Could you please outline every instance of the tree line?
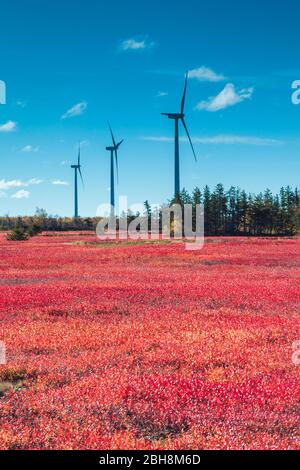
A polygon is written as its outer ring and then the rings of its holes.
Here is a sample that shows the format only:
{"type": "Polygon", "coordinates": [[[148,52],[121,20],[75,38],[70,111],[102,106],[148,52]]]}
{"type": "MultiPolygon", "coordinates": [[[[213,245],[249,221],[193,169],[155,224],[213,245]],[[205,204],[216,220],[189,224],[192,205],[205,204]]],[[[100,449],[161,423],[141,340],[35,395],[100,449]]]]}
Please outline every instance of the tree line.
{"type": "Polygon", "coordinates": [[[197,187],[190,195],[185,189],[173,199],[170,203],[189,204],[195,205],[200,204],[204,204],[204,222],[206,235],[230,235],[234,236],[238,235],[257,236],[292,236],[296,234],[300,231],[300,194],[298,189],[293,189],[289,186],[280,189],[279,194],[274,194],[268,189],[258,194],[251,194],[237,187],[231,187],[227,192],[222,184],[218,184],[212,192],[207,185],[202,191],[197,187]]]}
{"type": "MultiPolygon", "coordinates": [[[[197,204],[204,204],[205,226],[205,235],[218,236],[236,236],[240,235],[255,236],[292,236],[300,232],[300,194],[298,189],[293,189],[288,186],[280,190],[279,194],[274,194],[268,189],[258,194],[251,194],[237,187],[231,187],[227,191],[221,183],[212,190],[206,185],[203,190],[196,187],[190,195],[185,189],[174,198],[165,204],[170,206],[174,203],[180,204],[183,208],[184,204],[192,204],[194,211],[197,204]]],[[[45,210],[37,208],[35,215],[14,217],[6,216],[0,217],[0,230],[7,231],[17,229],[28,229],[38,231],[94,231],[100,219],[96,217],[77,218],[53,216],[47,214],[45,210]]],[[[149,226],[152,211],[150,203],[145,201],[145,215],[149,217],[149,226]]],[[[139,214],[134,214],[128,211],[127,217],[129,222],[139,214]]]]}
{"type": "Polygon", "coordinates": [[[0,231],[6,231],[18,229],[23,229],[26,231],[33,229],[37,231],[55,231],[59,232],[68,231],[91,231],[95,230],[96,226],[100,219],[99,217],[87,217],[81,218],[65,217],[61,217],[57,215],[50,215],[43,209],[37,207],[35,214],[31,216],[21,216],[13,217],[6,215],[0,218],[0,231]]]}

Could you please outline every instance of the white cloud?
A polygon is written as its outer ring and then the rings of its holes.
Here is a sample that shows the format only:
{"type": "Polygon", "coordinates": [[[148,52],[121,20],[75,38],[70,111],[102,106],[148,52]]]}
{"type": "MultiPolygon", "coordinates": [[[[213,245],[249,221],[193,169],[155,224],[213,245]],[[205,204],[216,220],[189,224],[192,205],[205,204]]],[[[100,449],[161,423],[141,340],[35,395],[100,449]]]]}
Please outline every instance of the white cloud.
{"type": "Polygon", "coordinates": [[[19,180],[12,180],[8,181],[3,179],[1,180],[0,181],[0,190],[7,190],[9,189],[23,186],[23,183],[19,180]]]}
{"type": "Polygon", "coordinates": [[[65,113],[61,116],[61,119],[67,119],[72,117],[79,116],[83,114],[87,108],[87,102],[83,101],[83,102],[78,103],[72,107],[65,113]]]}
{"type": "Polygon", "coordinates": [[[16,106],[17,106],[23,109],[27,106],[27,102],[19,100],[19,101],[16,102],[16,106]]]}
{"type": "Polygon", "coordinates": [[[278,145],[282,145],[283,141],[275,139],[268,138],[264,138],[252,136],[225,135],[220,135],[209,137],[197,137],[193,139],[195,143],[210,144],[219,144],[234,145],[238,144],[247,145],[263,146],[278,145]]]}
{"type": "Polygon", "coordinates": [[[70,164],[73,163],[69,160],[63,160],[62,162],[61,160],[61,165],[64,166],[72,165],[70,164]]]}
{"type": "Polygon", "coordinates": [[[196,105],[195,109],[202,110],[206,110],[211,112],[215,112],[221,110],[239,103],[251,98],[254,90],[253,88],[246,88],[238,90],[235,87],[232,83],[228,83],[224,88],[218,95],[214,97],[210,97],[207,101],[202,101],[196,105]]]}
{"type": "Polygon", "coordinates": [[[0,125],[0,132],[6,133],[11,132],[15,130],[16,130],[17,124],[17,123],[13,121],[9,121],[4,124],[0,125]]]}
{"type": "Polygon", "coordinates": [[[129,50],[139,50],[144,49],[146,48],[146,44],[144,40],[138,41],[134,39],[126,39],[128,40],[124,40],[121,45],[122,50],[126,51],[129,50]]]}
{"type": "Polygon", "coordinates": [[[166,92],[160,91],[157,93],[157,97],[163,97],[168,96],[168,93],[166,92]]]}
{"type": "Polygon", "coordinates": [[[10,197],[14,198],[19,199],[29,198],[30,194],[30,192],[26,190],[20,190],[18,191],[10,197]]]}
{"type": "MultiPolygon", "coordinates": [[[[275,139],[250,136],[228,135],[224,135],[220,134],[215,136],[205,137],[193,137],[192,139],[193,143],[203,144],[222,145],[245,145],[264,146],[281,145],[285,142],[275,139]]],[[[174,138],[167,136],[150,136],[146,137],[142,137],[142,140],[148,141],[159,142],[173,142],[174,138]]],[[[179,139],[183,142],[188,142],[188,140],[185,136],[179,139]]]]}
{"type": "Polygon", "coordinates": [[[34,185],[38,185],[44,182],[43,181],[43,180],[37,178],[33,178],[31,179],[23,185],[27,186],[34,185]]]}
{"type": "Polygon", "coordinates": [[[122,41],[121,46],[121,50],[126,51],[132,50],[137,51],[142,50],[149,49],[155,45],[155,43],[154,42],[150,42],[145,39],[138,40],[133,38],[132,38],[122,41]]]}
{"type": "Polygon", "coordinates": [[[4,191],[0,191],[0,198],[4,198],[8,196],[7,195],[4,191]]]}
{"type": "Polygon", "coordinates": [[[35,147],[31,145],[28,145],[24,146],[21,150],[21,152],[28,153],[37,153],[39,151],[39,147],[37,146],[35,147]]]}
{"type": "Polygon", "coordinates": [[[195,78],[201,81],[216,82],[222,81],[226,80],[226,77],[221,74],[218,74],[211,69],[207,67],[203,66],[199,67],[200,68],[190,70],[189,73],[189,78],[195,78]]]}
{"type": "Polygon", "coordinates": [[[39,179],[35,178],[33,178],[28,181],[14,180],[6,180],[4,179],[0,180],[0,190],[7,190],[19,187],[28,187],[28,186],[41,184],[43,181],[39,179]]]}
{"type": "Polygon", "coordinates": [[[68,186],[69,184],[68,182],[64,181],[57,179],[59,180],[53,180],[52,183],[53,185],[57,185],[68,186]]]}

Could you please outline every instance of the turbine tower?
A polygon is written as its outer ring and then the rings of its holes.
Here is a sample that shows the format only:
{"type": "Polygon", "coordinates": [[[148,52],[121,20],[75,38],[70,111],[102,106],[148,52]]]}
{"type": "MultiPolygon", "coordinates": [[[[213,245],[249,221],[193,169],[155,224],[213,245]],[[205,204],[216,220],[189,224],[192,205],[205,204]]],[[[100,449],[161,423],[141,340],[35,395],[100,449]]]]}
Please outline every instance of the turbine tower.
{"type": "Polygon", "coordinates": [[[112,139],[112,146],[106,147],[106,150],[110,152],[111,166],[110,177],[111,181],[110,188],[110,204],[112,209],[112,213],[114,213],[115,203],[115,185],[114,166],[116,163],[117,181],[118,183],[118,149],[121,144],[122,144],[123,140],[122,140],[118,143],[116,143],[111,127],[109,121],[108,124],[110,131],[112,139]],[[115,163],[114,160],[114,156],[115,158],[115,163]]]}
{"type": "Polygon", "coordinates": [[[197,160],[193,145],[185,121],[185,117],[184,110],[186,95],[187,88],[188,72],[186,72],[185,83],[183,95],[181,105],[180,113],[160,113],[166,116],[170,119],[174,119],[175,129],[175,179],[174,184],[175,182],[175,188],[174,195],[176,196],[180,191],[180,170],[179,147],[179,121],[181,121],[185,130],[192,149],[193,154],[196,162],[197,160]]]}
{"type": "Polygon", "coordinates": [[[81,169],[81,146],[79,141],[78,156],[78,158],[77,165],[71,165],[71,168],[74,169],[74,179],[75,177],[74,184],[74,218],[78,218],[79,217],[78,210],[78,175],[77,173],[78,171],[82,182],[83,187],[84,186],[82,174],[81,169]]]}

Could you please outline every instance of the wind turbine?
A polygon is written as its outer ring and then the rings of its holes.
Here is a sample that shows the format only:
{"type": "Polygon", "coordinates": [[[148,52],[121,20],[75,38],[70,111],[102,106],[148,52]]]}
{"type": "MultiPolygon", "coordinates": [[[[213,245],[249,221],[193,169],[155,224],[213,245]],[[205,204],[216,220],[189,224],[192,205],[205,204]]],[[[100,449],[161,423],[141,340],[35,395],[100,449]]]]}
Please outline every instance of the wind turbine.
{"type": "Polygon", "coordinates": [[[71,165],[71,168],[74,169],[74,175],[75,179],[74,184],[74,208],[75,206],[74,213],[74,217],[77,218],[79,217],[78,210],[78,176],[77,172],[79,172],[79,173],[83,187],[84,187],[84,184],[81,169],[81,146],[79,141],[78,156],[78,158],[77,165],[71,165]]]}
{"type": "Polygon", "coordinates": [[[160,113],[166,116],[170,119],[173,119],[175,124],[175,191],[174,195],[176,196],[180,191],[180,170],[179,149],[179,121],[181,121],[185,130],[192,149],[193,154],[196,162],[197,160],[193,145],[185,121],[185,117],[184,110],[186,95],[187,88],[188,72],[186,72],[185,83],[183,95],[181,105],[180,113],[160,113]]]}
{"type": "Polygon", "coordinates": [[[123,140],[122,140],[118,143],[116,143],[111,127],[109,121],[108,124],[110,131],[112,139],[112,146],[110,146],[106,147],[106,150],[110,152],[111,164],[111,171],[110,178],[111,176],[110,193],[110,202],[112,210],[112,214],[114,212],[115,204],[115,186],[114,165],[114,156],[115,158],[116,169],[117,175],[117,183],[118,181],[118,149],[121,144],[122,144],[123,140]]]}

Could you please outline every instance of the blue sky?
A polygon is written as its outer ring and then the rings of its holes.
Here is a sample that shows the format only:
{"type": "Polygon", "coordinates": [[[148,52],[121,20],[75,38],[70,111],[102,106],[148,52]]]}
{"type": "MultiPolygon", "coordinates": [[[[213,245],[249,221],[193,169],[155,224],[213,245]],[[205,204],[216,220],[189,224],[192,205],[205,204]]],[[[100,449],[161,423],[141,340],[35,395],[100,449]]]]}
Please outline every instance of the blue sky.
{"type": "Polygon", "coordinates": [[[190,70],[186,108],[186,118],[199,161],[195,164],[189,145],[183,140],[181,144],[181,183],[189,190],[196,186],[215,185],[219,182],[242,187],[251,192],[257,192],[268,187],[277,192],[282,185],[299,186],[300,164],[300,107],[291,103],[291,83],[300,78],[298,52],[300,48],[299,23],[300,6],[290,0],[283,2],[253,1],[246,8],[238,1],[132,1],[72,0],[43,0],[12,0],[1,4],[0,55],[0,80],[5,81],[7,89],[6,105],[0,105],[0,214],[32,214],[38,205],[53,214],[73,215],[73,173],[69,165],[76,160],[76,144],[79,139],[83,141],[82,158],[86,189],[79,194],[80,215],[95,215],[97,205],[109,201],[109,155],[104,148],[111,143],[106,121],[110,120],[117,138],[126,139],[119,152],[120,168],[119,194],[128,196],[130,203],[147,200],[157,203],[167,200],[173,193],[173,123],[159,113],[179,111],[185,70],[190,70]]]}

